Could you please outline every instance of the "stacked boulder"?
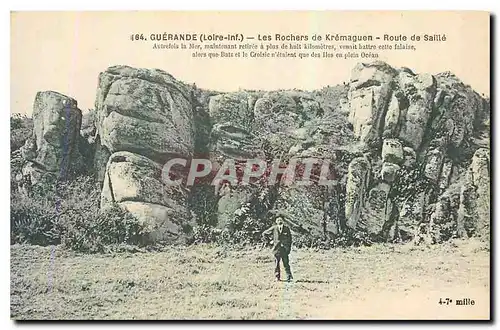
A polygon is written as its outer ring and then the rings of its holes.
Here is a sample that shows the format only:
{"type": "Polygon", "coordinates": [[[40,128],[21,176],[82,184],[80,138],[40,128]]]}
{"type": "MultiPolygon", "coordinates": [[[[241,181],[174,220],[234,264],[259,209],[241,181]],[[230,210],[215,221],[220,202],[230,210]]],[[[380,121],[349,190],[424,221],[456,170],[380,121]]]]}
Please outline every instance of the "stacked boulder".
{"type": "Polygon", "coordinates": [[[124,65],[109,68],[100,74],[96,98],[98,146],[96,153],[96,162],[101,168],[97,170],[103,180],[101,203],[102,209],[115,202],[134,215],[150,228],[152,241],[184,241],[185,233],[190,231],[193,224],[191,214],[186,205],[186,195],[182,187],[168,185],[162,178],[164,164],[170,159],[181,158],[188,160],[194,155],[194,136],[193,113],[190,89],[162,70],[135,69],[124,65]]]}
{"type": "MultiPolygon", "coordinates": [[[[33,112],[34,134],[14,156],[25,163],[17,178],[21,186],[70,177],[92,163],[101,187],[101,208],[117,203],[150,228],[151,241],[183,242],[203,215],[211,212],[218,228],[230,228],[241,220],[254,219],[258,226],[271,218],[273,213],[284,213],[293,229],[314,240],[363,233],[378,241],[420,241],[439,242],[455,237],[488,236],[490,229],[490,205],[489,102],[448,72],[435,75],[414,73],[409,68],[394,68],[383,62],[359,63],[353,68],[350,83],[319,91],[242,91],[231,93],[205,91],[186,85],[162,70],[112,66],[100,74],[95,103],[95,124],[88,125],[80,132],[82,115],[74,99],[52,91],[40,92],[36,95],[33,112]],[[309,158],[329,163],[331,186],[295,184],[271,184],[265,181],[245,186],[206,182],[208,190],[166,184],[164,164],[175,157],[185,159],[187,167],[173,174],[186,180],[190,159],[207,157],[211,160],[213,175],[227,159],[242,165],[250,159],[263,160],[269,166],[278,162],[285,166],[309,158]]],[[[239,172],[235,181],[242,180],[239,172]]]]}
{"type": "Polygon", "coordinates": [[[462,180],[472,155],[477,150],[472,160],[471,172],[480,171],[489,181],[489,157],[486,149],[479,149],[475,143],[476,137],[485,133],[480,124],[488,114],[489,108],[484,99],[450,73],[436,75],[416,74],[406,68],[397,70],[382,62],[365,64],[358,64],[353,70],[349,91],[350,119],[356,135],[363,144],[371,158],[372,170],[369,180],[358,180],[369,172],[365,163],[358,159],[351,163],[346,192],[348,197],[346,215],[351,221],[347,223],[351,229],[362,230],[386,240],[413,238],[421,238],[421,234],[433,241],[438,241],[466,235],[465,227],[485,227],[484,223],[464,224],[464,221],[475,221],[472,217],[458,216],[458,209],[465,209],[464,203],[471,204],[467,199],[473,195],[464,187],[471,186],[475,192],[488,184],[462,180]]]}

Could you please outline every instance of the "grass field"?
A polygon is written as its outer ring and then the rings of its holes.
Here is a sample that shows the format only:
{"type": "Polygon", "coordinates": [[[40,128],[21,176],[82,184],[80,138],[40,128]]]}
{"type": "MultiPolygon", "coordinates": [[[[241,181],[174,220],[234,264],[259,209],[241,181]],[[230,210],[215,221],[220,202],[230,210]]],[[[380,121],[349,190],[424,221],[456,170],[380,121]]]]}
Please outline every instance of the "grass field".
{"type": "Polygon", "coordinates": [[[160,252],[121,253],[102,255],[83,255],[57,248],[11,245],[11,317],[18,320],[27,319],[368,319],[410,319],[489,318],[489,248],[486,244],[473,240],[451,242],[434,246],[384,245],[356,248],[340,248],[323,251],[305,249],[292,251],[290,261],[295,280],[290,283],[273,281],[273,259],[269,250],[257,248],[234,250],[206,245],[167,248],[160,252]],[[476,303],[472,306],[438,305],[439,298],[461,299],[470,297],[476,303]]]}

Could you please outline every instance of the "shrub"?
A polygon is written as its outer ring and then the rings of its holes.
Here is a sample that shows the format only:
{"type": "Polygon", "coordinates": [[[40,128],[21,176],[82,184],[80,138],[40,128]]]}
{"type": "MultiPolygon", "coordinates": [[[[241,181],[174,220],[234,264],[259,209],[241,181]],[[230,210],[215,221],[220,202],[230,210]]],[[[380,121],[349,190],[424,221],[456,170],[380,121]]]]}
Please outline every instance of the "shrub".
{"type": "Polygon", "coordinates": [[[18,149],[23,146],[26,140],[33,135],[33,120],[25,115],[19,114],[13,114],[10,118],[10,126],[11,134],[10,143],[11,151],[14,151],[18,149]]]}
{"type": "Polygon", "coordinates": [[[219,241],[220,238],[222,238],[222,230],[214,227],[208,224],[202,224],[194,227],[193,230],[192,243],[196,244],[205,243],[211,243],[219,241]]]}
{"type": "Polygon", "coordinates": [[[122,209],[118,205],[114,205],[103,210],[99,210],[90,218],[85,217],[84,212],[68,212],[61,216],[58,224],[61,229],[61,244],[76,251],[93,253],[98,252],[106,252],[109,246],[121,244],[140,245],[143,243],[143,229],[135,217],[122,209]]]}
{"type": "Polygon", "coordinates": [[[60,182],[50,185],[36,185],[29,195],[15,191],[11,194],[11,244],[18,243],[25,243],[41,245],[61,244],[73,250],[84,252],[105,252],[107,245],[118,244],[144,244],[148,233],[138,220],[117,205],[101,210],[99,209],[100,189],[92,177],[82,176],[72,181],[60,182]]]}
{"type": "Polygon", "coordinates": [[[53,214],[53,209],[47,200],[30,198],[23,194],[15,192],[11,195],[11,244],[20,243],[26,243],[40,245],[60,244],[60,236],[57,230],[56,218],[53,214]]]}

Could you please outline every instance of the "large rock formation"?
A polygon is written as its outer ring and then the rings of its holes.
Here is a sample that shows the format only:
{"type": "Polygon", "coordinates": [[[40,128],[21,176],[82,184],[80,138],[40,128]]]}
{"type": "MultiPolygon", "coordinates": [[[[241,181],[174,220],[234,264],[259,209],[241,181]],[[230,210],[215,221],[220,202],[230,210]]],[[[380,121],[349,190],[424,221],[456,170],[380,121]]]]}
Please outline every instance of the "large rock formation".
{"type": "Polygon", "coordinates": [[[34,126],[32,138],[28,139],[25,144],[20,150],[22,156],[26,163],[18,177],[18,181],[22,184],[34,185],[40,183],[51,183],[59,179],[63,180],[69,178],[82,169],[84,164],[79,150],[80,130],[82,115],[81,111],[77,106],[77,101],[71,98],[54,91],[38,92],[34,100],[33,113],[33,120],[34,126]]]}
{"type": "MultiPolygon", "coordinates": [[[[181,242],[196,224],[206,224],[235,232],[257,233],[271,222],[273,214],[283,213],[297,235],[298,242],[355,237],[378,241],[416,241],[440,242],[453,237],[489,236],[489,189],[490,185],[489,126],[489,102],[448,72],[435,75],[414,73],[409,68],[394,68],[383,62],[359,63],[353,70],[350,81],[346,84],[311,92],[298,91],[243,91],[228,93],[206,91],[185,84],[163,71],[114,66],[101,73],[97,90],[95,127],[86,127],[82,131],[83,139],[92,145],[95,172],[102,185],[101,208],[116,203],[135,215],[152,229],[150,238],[155,241],[181,242]],[[312,158],[329,164],[330,186],[271,183],[263,179],[246,186],[221,181],[215,187],[203,180],[202,187],[171,187],[162,176],[163,164],[174,157],[189,160],[193,158],[209,158],[215,171],[229,158],[241,166],[251,159],[286,165],[312,158]]],[[[30,163],[24,170],[35,178],[34,166],[46,173],[53,173],[80,158],[77,144],[81,115],[74,100],[53,92],[37,94],[34,111],[35,130],[34,139],[27,142],[21,153],[30,163]]],[[[182,180],[186,179],[186,169],[175,174],[182,180]]],[[[242,173],[238,170],[236,181],[240,180],[242,173]]]]}
{"type": "Polygon", "coordinates": [[[168,185],[162,180],[162,170],[164,163],[173,158],[181,158],[190,160],[194,152],[194,127],[191,89],[161,70],[136,69],[124,66],[114,66],[99,75],[99,82],[96,99],[98,145],[95,164],[101,167],[109,156],[105,170],[97,169],[103,184],[101,207],[106,207],[112,203],[118,203],[138,218],[141,222],[153,229],[150,239],[157,241],[175,241],[183,239],[183,234],[191,230],[192,223],[190,214],[181,188],[168,185]]]}
{"type": "Polygon", "coordinates": [[[101,198],[101,206],[105,207],[113,203],[117,203],[137,217],[142,224],[146,226],[151,234],[149,239],[155,241],[182,241],[184,234],[190,231],[189,225],[192,225],[190,212],[186,209],[186,199],[180,188],[168,185],[162,180],[162,166],[146,157],[128,152],[123,151],[113,153],[108,161],[106,169],[106,176],[103,183],[101,198]]]}
{"type": "Polygon", "coordinates": [[[114,66],[100,74],[95,106],[97,111],[97,128],[101,143],[111,154],[118,151],[128,151],[143,155],[160,162],[176,155],[189,156],[193,154],[194,140],[193,112],[190,91],[188,87],[177,81],[170,75],[160,70],[154,70],[136,69],[124,66],[114,66]]]}
{"type": "Polygon", "coordinates": [[[469,217],[475,213],[478,217],[475,219],[469,219],[469,221],[474,221],[476,231],[478,235],[489,237],[490,231],[490,175],[490,158],[489,149],[481,148],[474,153],[469,171],[468,181],[462,186],[461,195],[461,203],[465,212],[469,217]],[[475,198],[470,198],[471,191],[475,194],[475,198]],[[471,208],[470,203],[476,203],[475,208],[471,208]]]}
{"type": "Polygon", "coordinates": [[[370,150],[373,165],[382,162],[380,174],[374,173],[370,182],[366,185],[377,191],[375,204],[384,215],[384,221],[375,215],[369,201],[372,194],[367,194],[367,203],[359,203],[359,209],[354,212],[349,209],[349,214],[365,214],[366,218],[359,230],[365,230],[373,234],[381,234],[385,239],[402,238],[420,238],[422,233],[436,242],[465,235],[464,227],[484,228],[490,218],[484,213],[489,202],[489,167],[489,156],[486,149],[480,149],[479,139],[489,140],[489,113],[489,106],[486,101],[452,74],[445,73],[434,76],[427,74],[416,74],[406,68],[394,69],[381,62],[356,65],[350,83],[350,118],[356,135],[370,150]],[[472,205],[471,194],[482,190],[484,198],[483,205],[470,212],[465,212],[466,207],[460,204],[472,205]],[[482,172],[479,176],[488,178],[486,182],[465,181],[462,176],[470,165],[470,173],[482,172]],[[458,214],[463,213],[485,214],[480,220],[458,214]],[[383,228],[397,228],[394,237],[384,234],[383,228]],[[368,96],[369,101],[359,101],[368,96]]]}
{"type": "MultiPolygon", "coordinates": [[[[259,158],[258,141],[252,132],[254,117],[252,109],[254,99],[248,92],[237,92],[239,93],[221,94],[210,97],[208,105],[210,118],[213,124],[210,136],[210,159],[216,168],[223,166],[226,159],[233,159],[236,165],[243,163],[249,159],[259,158]]],[[[214,187],[217,202],[217,227],[230,230],[235,226],[235,219],[239,210],[244,210],[253,198],[256,192],[255,187],[239,187],[232,184],[228,181],[218,181],[214,187]]],[[[238,170],[234,180],[242,180],[241,174],[238,170]]]]}
{"type": "Polygon", "coordinates": [[[379,146],[381,137],[380,131],[385,119],[386,110],[391,100],[393,89],[393,84],[397,71],[385,63],[375,63],[373,64],[358,64],[352,71],[350,83],[349,97],[350,107],[350,114],[349,118],[353,125],[355,134],[359,137],[361,141],[369,146],[379,146]]]}

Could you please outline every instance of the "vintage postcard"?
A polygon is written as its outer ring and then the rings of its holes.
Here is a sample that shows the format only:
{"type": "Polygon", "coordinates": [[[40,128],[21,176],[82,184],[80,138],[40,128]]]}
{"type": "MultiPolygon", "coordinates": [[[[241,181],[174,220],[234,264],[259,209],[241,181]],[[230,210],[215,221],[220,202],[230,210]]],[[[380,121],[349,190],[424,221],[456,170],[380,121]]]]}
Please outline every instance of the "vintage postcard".
{"type": "Polygon", "coordinates": [[[490,256],[490,13],[477,11],[233,11],[81,12],[11,12],[11,115],[10,119],[11,209],[10,217],[11,295],[10,316],[17,320],[490,320],[490,256]]]}

